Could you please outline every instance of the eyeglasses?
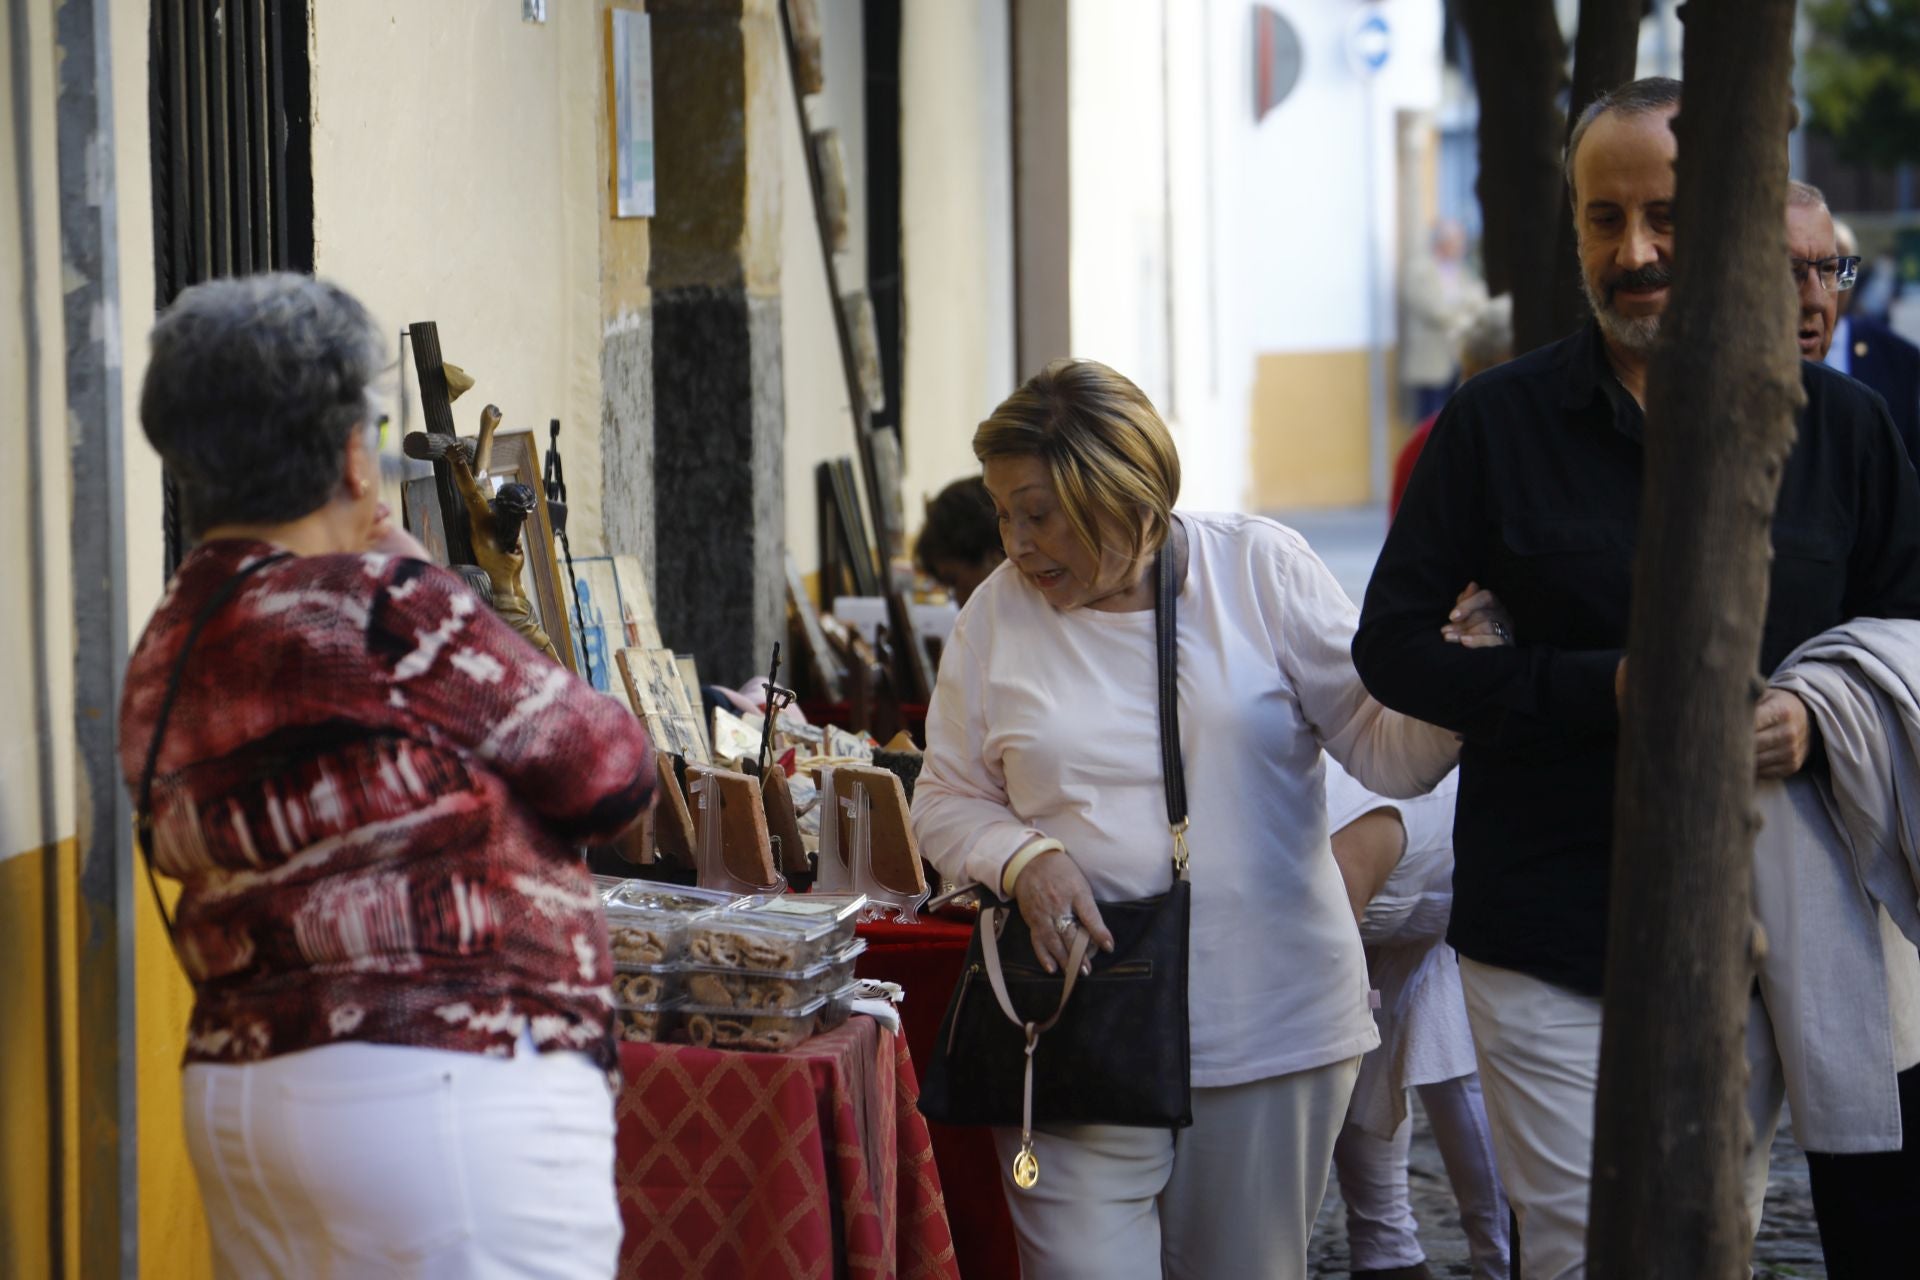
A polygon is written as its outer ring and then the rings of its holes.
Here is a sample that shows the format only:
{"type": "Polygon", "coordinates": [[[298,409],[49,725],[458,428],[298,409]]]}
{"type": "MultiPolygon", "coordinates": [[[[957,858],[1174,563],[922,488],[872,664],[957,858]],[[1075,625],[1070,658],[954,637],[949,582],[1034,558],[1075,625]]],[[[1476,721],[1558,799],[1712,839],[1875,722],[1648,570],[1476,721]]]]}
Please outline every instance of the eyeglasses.
{"type": "Polygon", "coordinates": [[[1850,290],[1857,281],[1861,257],[1849,255],[1810,260],[1793,257],[1790,261],[1795,285],[1804,286],[1810,272],[1816,272],[1823,288],[1829,292],[1850,290]]]}

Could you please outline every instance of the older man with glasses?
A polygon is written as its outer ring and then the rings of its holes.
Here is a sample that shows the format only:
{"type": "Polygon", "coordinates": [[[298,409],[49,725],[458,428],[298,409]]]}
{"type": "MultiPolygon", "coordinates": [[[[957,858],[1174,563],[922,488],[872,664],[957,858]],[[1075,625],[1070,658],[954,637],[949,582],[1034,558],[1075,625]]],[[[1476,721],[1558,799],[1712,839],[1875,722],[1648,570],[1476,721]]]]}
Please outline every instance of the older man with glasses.
{"type": "MultiPolygon", "coordinates": [[[[1838,261],[1853,264],[1845,283],[1836,282],[1839,292],[1832,292],[1836,314],[1831,324],[1831,341],[1822,354],[1826,364],[1859,380],[1884,398],[1911,460],[1920,468],[1920,349],[1884,324],[1855,311],[1851,277],[1857,273],[1861,259],[1853,232],[1845,223],[1830,217],[1824,200],[1814,188],[1807,188],[1813,199],[1801,216],[1816,237],[1823,228],[1838,261]]],[[[1795,209],[1789,206],[1791,239],[1795,209]]]]}
{"type": "MultiPolygon", "coordinates": [[[[1592,322],[1574,335],[1483,374],[1454,394],[1420,459],[1370,584],[1352,652],[1360,675],[1379,702],[1462,735],[1450,943],[1456,948],[1500,1175],[1520,1222],[1521,1271],[1531,1280],[1584,1276],[1594,1099],[1597,1084],[1618,718],[1647,432],[1645,384],[1673,274],[1676,81],[1650,78],[1613,90],[1581,115],[1565,163],[1592,322]]],[[[1853,618],[1920,618],[1920,480],[1905,462],[1884,405],[1858,385],[1817,364],[1802,363],[1805,397],[1771,525],[1775,549],[1759,672],[1771,673],[1802,642],[1853,618]]],[[[1766,1187],[1766,1157],[1783,1098],[1766,1007],[1756,993],[1751,1012],[1749,1109],[1757,1142],[1747,1166],[1748,1214],[1757,1225],[1766,1187]]],[[[1799,775],[1815,749],[1807,704],[1775,688],[1755,708],[1756,767],[1766,780],[1799,775]]],[[[1920,1086],[1920,1048],[1869,1044],[1826,1045],[1835,1054],[1888,1053],[1888,1074],[1920,1086]]],[[[1882,1171],[1892,1195],[1920,1204],[1909,1169],[1919,1136],[1882,1171]]],[[[1840,286],[1843,265],[1796,249],[1811,287],[1840,286]]],[[[1889,1237],[1876,1219],[1856,1217],[1834,1229],[1852,1236],[1889,1237]]],[[[1920,1129],[1920,1088],[1914,1091],[1910,1129],[1920,1129]]]]}

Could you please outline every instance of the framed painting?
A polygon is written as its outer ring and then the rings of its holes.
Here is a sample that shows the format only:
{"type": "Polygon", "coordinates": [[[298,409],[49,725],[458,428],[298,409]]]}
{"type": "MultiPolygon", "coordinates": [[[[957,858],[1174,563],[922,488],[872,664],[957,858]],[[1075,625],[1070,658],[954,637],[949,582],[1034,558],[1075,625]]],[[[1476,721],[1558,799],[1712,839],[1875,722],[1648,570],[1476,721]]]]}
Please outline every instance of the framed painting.
{"type": "Polygon", "coordinates": [[[700,718],[691,704],[676,657],[670,649],[623,648],[614,655],[632,708],[645,724],[658,751],[680,755],[690,762],[708,762],[708,755],[700,718]]]}
{"type": "Polygon", "coordinates": [[[608,12],[613,151],[614,217],[652,217],[655,212],[654,142],[650,19],[648,13],[618,8],[608,12]]]}
{"type": "Polygon", "coordinates": [[[638,557],[630,555],[617,555],[612,557],[620,601],[623,642],[619,647],[635,647],[653,649],[666,647],[661,638],[645,577],[638,557]]]}
{"type": "Polygon", "coordinates": [[[575,558],[572,564],[572,599],[574,634],[575,669],[599,691],[612,693],[620,690],[620,679],[614,668],[614,653],[624,646],[621,601],[613,563],[610,557],[575,558]]]}

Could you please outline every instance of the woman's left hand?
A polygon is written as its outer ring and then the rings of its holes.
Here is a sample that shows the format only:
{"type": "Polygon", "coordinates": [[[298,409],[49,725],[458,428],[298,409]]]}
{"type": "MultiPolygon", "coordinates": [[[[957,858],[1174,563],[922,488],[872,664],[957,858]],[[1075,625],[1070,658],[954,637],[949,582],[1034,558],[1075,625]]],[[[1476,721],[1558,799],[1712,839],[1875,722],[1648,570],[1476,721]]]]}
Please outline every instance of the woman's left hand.
{"type": "Polygon", "coordinates": [[[1513,616],[1491,591],[1471,581],[1461,592],[1447,622],[1441,629],[1444,641],[1469,648],[1502,647],[1516,645],[1513,616]]]}

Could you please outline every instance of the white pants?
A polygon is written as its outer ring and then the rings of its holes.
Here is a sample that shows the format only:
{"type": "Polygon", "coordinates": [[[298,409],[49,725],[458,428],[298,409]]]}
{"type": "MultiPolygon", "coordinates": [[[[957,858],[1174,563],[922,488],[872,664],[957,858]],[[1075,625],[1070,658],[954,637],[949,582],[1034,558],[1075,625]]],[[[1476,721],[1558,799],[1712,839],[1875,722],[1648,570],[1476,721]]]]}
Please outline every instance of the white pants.
{"type": "Polygon", "coordinates": [[[188,1065],[183,1074],[183,1110],[189,1150],[201,1186],[219,1277],[345,1280],[379,1277],[541,1277],[604,1280],[615,1272],[622,1230],[613,1185],[614,1118],[605,1074],[574,1053],[539,1054],[525,1037],[511,1060],[443,1050],[364,1044],[332,1045],[242,1066],[188,1065]]]}
{"type": "MultiPolygon", "coordinates": [[[[1499,1171],[1519,1224],[1522,1274],[1529,1280],[1583,1280],[1585,1268],[1590,1172],[1601,1026],[1601,1001],[1515,972],[1460,958],[1460,970],[1499,1171]]],[[[1748,1110],[1755,1138],[1744,1171],[1749,1228],[1757,1230],[1765,1199],[1770,1149],[1784,1097],[1784,1083],[1773,1063],[1771,1026],[1761,1001],[1752,1000],[1747,1024],[1748,1110]]]]}
{"type": "Polygon", "coordinates": [[[1195,1088],[1192,1092],[1194,1124],[1175,1135],[1166,1130],[1092,1125],[1035,1130],[1034,1141],[1040,1172],[1038,1185],[1025,1191],[1013,1185],[1008,1171],[1019,1146],[1018,1129],[994,1129],[1003,1185],[1018,1239],[1023,1280],[1304,1280],[1311,1229],[1324,1196],[1332,1151],[1360,1063],[1358,1057],[1329,1066],[1227,1088],[1195,1088]]]}
{"type": "MultiPolygon", "coordinates": [[[[1507,1202],[1496,1170],[1490,1130],[1476,1075],[1416,1086],[1459,1207],[1461,1223],[1469,1244],[1474,1280],[1505,1280],[1510,1274],[1507,1202]]],[[[1343,1127],[1335,1149],[1334,1166],[1346,1207],[1350,1269],[1381,1270],[1413,1266],[1425,1260],[1410,1202],[1407,1167],[1412,1125],[1410,1116],[1388,1140],[1379,1137],[1350,1122],[1343,1127]]]]}

